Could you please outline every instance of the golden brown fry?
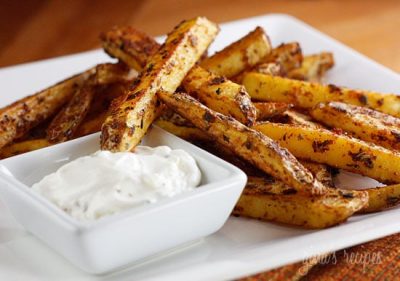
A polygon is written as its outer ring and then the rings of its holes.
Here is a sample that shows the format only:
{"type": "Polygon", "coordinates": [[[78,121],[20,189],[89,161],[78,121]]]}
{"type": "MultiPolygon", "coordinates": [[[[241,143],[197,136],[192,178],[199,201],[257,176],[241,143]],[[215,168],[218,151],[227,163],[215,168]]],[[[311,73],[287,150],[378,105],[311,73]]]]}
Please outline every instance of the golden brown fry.
{"type": "Polygon", "coordinates": [[[86,81],[86,82],[81,88],[77,89],[75,93],[69,102],[56,116],[52,121],[47,129],[47,133],[46,138],[49,142],[53,143],[57,143],[66,141],[72,138],[75,132],[84,119],[88,111],[92,101],[95,94],[95,90],[96,86],[94,83],[94,75],[86,81]]]}
{"type": "Polygon", "coordinates": [[[270,174],[286,183],[302,193],[323,193],[326,189],[321,183],[314,179],[313,175],[307,170],[285,149],[283,149],[273,141],[254,130],[250,129],[234,119],[218,113],[206,107],[188,95],[181,93],[172,94],[165,92],[159,92],[158,95],[163,102],[169,107],[188,120],[194,125],[209,135],[212,139],[229,148],[235,153],[265,172],[270,174]]]}
{"type": "Polygon", "coordinates": [[[325,104],[320,104],[313,108],[310,113],[315,119],[331,127],[340,128],[347,132],[349,132],[361,139],[391,149],[400,150],[400,119],[394,117],[371,109],[338,102],[332,102],[325,104]]]}
{"type": "Polygon", "coordinates": [[[234,82],[241,84],[245,75],[246,74],[250,72],[254,72],[271,75],[276,76],[280,76],[284,75],[281,65],[277,63],[271,62],[269,63],[262,63],[257,65],[250,69],[246,70],[231,78],[234,82]]]}
{"type": "Polygon", "coordinates": [[[55,114],[65,102],[69,100],[79,86],[83,84],[94,71],[94,68],[72,77],[40,92],[17,101],[10,105],[0,110],[0,148],[10,143],[14,140],[21,137],[29,132],[34,127],[55,114]]]}
{"type": "Polygon", "coordinates": [[[339,168],[370,177],[382,182],[400,182],[400,154],[396,152],[341,134],[332,132],[324,129],[311,128],[299,125],[278,124],[267,122],[263,122],[252,127],[278,142],[282,146],[286,148],[297,157],[307,160],[327,164],[333,167],[339,168]]]}
{"type": "Polygon", "coordinates": [[[271,45],[269,39],[261,27],[258,27],[244,37],[228,46],[222,50],[216,53],[212,56],[204,59],[201,63],[201,66],[215,74],[229,78],[235,76],[246,69],[250,68],[258,63],[271,52],[271,45]]]}
{"type": "Polygon", "coordinates": [[[246,89],[252,98],[262,101],[281,102],[291,103],[298,107],[307,108],[311,108],[320,103],[324,103],[332,101],[337,101],[355,105],[368,107],[400,118],[400,97],[394,94],[383,94],[375,92],[362,90],[355,90],[339,87],[332,85],[325,85],[275,76],[256,73],[247,73],[244,78],[243,83],[246,89]]]}
{"type": "Polygon", "coordinates": [[[192,20],[184,21],[173,30],[166,39],[166,43],[160,48],[158,53],[154,54],[148,62],[138,81],[127,94],[125,100],[117,110],[113,110],[107,118],[102,127],[101,142],[101,148],[105,150],[118,151],[128,151],[134,148],[140,141],[153,121],[157,116],[160,104],[157,100],[156,92],[161,89],[171,92],[174,92],[188,72],[213,40],[218,31],[217,26],[205,18],[199,17],[192,20]]]}
{"type": "Polygon", "coordinates": [[[264,63],[275,63],[279,64],[281,68],[280,71],[284,74],[286,74],[293,70],[298,68],[302,65],[303,57],[301,48],[299,43],[295,42],[289,43],[284,43],[275,48],[273,48],[270,54],[261,61],[264,63]]]}
{"type": "Polygon", "coordinates": [[[2,159],[10,157],[24,153],[32,151],[52,145],[45,139],[30,139],[32,140],[27,140],[10,144],[4,147],[0,150],[0,159],[2,159]]]}
{"type": "Polygon", "coordinates": [[[256,116],[256,110],[243,86],[235,83],[223,77],[215,75],[199,67],[195,66],[188,74],[183,81],[183,87],[187,92],[196,97],[206,105],[216,111],[233,117],[244,124],[249,125],[255,124],[256,116]]]}
{"type": "Polygon", "coordinates": [[[400,203],[400,184],[394,184],[396,185],[391,185],[373,188],[369,188],[362,191],[367,192],[369,196],[368,205],[361,209],[358,213],[368,213],[380,211],[397,205],[400,203]]]}
{"type": "Polygon", "coordinates": [[[288,77],[292,79],[302,80],[306,81],[315,82],[319,82],[325,73],[334,66],[333,54],[329,52],[322,52],[322,53],[306,56],[304,58],[301,67],[294,69],[288,73],[288,77]]]}
{"type": "Polygon", "coordinates": [[[290,104],[284,103],[268,102],[257,102],[253,103],[257,110],[257,120],[259,121],[268,119],[274,116],[283,114],[285,112],[293,106],[290,104]]]}
{"type": "Polygon", "coordinates": [[[331,168],[324,164],[309,161],[303,160],[298,161],[313,174],[316,179],[326,186],[330,187],[334,187],[334,181],[331,168]]]}
{"type": "Polygon", "coordinates": [[[83,122],[77,129],[74,135],[73,134],[73,138],[75,138],[87,135],[101,131],[101,128],[103,123],[108,115],[107,111],[104,112],[99,114],[98,115],[91,118],[83,121],[83,122]]]}
{"type": "MultiPolygon", "coordinates": [[[[245,124],[253,124],[256,119],[256,110],[252,104],[249,96],[241,85],[232,82],[221,76],[217,76],[198,66],[194,66],[187,75],[182,84],[187,92],[194,95],[209,107],[226,115],[230,115],[245,124]]],[[[142,69],[142,62],[149,53],[153,54],[158,50],[159,46],[154,40],[145,34],[128,27],[129,28],[115,28],[108,32],[102,35],[103,46],[107,52],[123,61],[131,67],[138,70],[142,69]],[[124,42],[121,48],[121,42],[124,42]]]]}
{"type": "Polygon", "coordinates": [[[207,135],[203,132],[197,128],[192,126],[179,125],[172,122],[168,120],[159,119],[154,122],[154,124],[171,133],[177,136],[186,140],[205,140],[209,139],[207,135]]]}
{"type": "Polygon", "coordinates": [[[109,31],[101,34],[100,36],[104,50],[111,56],[119,59],[134,69],[139,71],[143,69],[146,65],[148,58],[155,54],[159,49],[160,45],[151,37],[148,36],[144,33],[139,31],[132,27],[127,26],[125,27],[114,27],[109,31]]]}
{"type": "Polygon", "coordinates": [[[297,194],[295,190],[278,181],[268,178],[249,177],[248,182],[242,194],[233,211],[233,215],[244,216],[309,228],[326,228],[343,222],[357,211],[363,208],[368,202],[368,194],[365,192],[360,192],[329,189],[327,193],[321,196],[312,196],[301,194],[297,194]]]}
{"type": "Polygon", "coordinates": [[[126,65],[122,63],[103,63],[105,64],[100,64],[96,66],[96,71],[95,82],[93,82],[97,85],[107,85],[113,83],[122,83],[131,81],[138,76],[138,72],[130,68],[126,65]]]}

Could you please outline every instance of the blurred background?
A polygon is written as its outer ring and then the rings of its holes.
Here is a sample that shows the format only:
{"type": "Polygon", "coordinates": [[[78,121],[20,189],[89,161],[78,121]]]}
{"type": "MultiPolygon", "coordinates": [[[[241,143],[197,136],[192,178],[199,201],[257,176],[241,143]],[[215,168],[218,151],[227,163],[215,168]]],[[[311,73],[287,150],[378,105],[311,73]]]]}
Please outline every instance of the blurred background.
{"type": "Polygon", "coordinates": [[[111,1],[101,0],[68,1],[34,0],[17,1],[0,0],[0,67],[79,52],[99,47],[98,34],[114,25],[132,25],[152,35],[164,34],[181,20],[199,15],[206,16],[219,23],[269,13],[284,13],[293,15],[384,65],[398,72],[400,71],[400,0],[357,0],[341,1],[327,0],[323,1],[313,0],[282,0],[278,1],[266,0],[201,0],[195,1],[173,0],[136,0],[132,1],[116,0],[111,1]]]}

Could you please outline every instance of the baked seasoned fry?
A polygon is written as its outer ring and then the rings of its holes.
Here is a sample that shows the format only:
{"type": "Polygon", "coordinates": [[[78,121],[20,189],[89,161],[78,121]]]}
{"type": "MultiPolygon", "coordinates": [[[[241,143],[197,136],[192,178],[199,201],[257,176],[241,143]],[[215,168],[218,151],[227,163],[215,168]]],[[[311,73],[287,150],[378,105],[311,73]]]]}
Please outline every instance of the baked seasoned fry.
{"type": "Polygon", "coordinates": [[[284,103],[268,102],[257,102],[253,103],[257,110],[257,119],[258,121],[265,120],[274,116],[279,115],[287,111],[288,109],[293,108],[291,104],[284,103]]]}
{"type": "Polygon", "coordinates": [[[358,213],[368,213],[380,211],[397,205],[400,203],[400,184],[394,184],[396,185],[391,185],[373,188],[369,188],[362,191],[367,192],[369,196],[368,205],[361,209],[358,213]]]}
{"type": "Polygon", "coordinates": [[[325,104],[320,104],[313,108],[310,112],[313,118],[331,127],[340,128],[347,132],[349,132],[361,139],[391,149],[400,150],[400,119],[394,117],[371,109],[347,104],[338,102],[330,102],[325,104]]]}
{"type": "Polygon", "coordinates": [[[92,101],[95,94],[95,88],[96,86],[94,82],[95,74],[92,75],[81,88],[77,89],[75,93],[71,99],[68,103],[55,117],[50,124],[47,130],[46,138],[49,142],[53,143],[57,143],[66,141],[72,138],[75,132],[84,119],[88,111],[92,101]]]}
{"type": "Polygon", "coordinates": [[[201,66],[215,74],[229,78],[238,74],[246,69],[250,68],[258,63],[271,52],[271,44],[263,28],[258,27],[244,37],[211,56],[205,59],[201,62],[201,66]]]}
{"type": "Polygon", "coordinates": [[[95,70],[94,68],[72,77],[46,89],[40,92],[17,101],[10,105],[0,110],[0,148],[10,143],[14,140],[21,137],[29,132],[34,127],[55,114],[65,102],[69,100],[76,90],[78,88],[82,85],[95,70]]]}
{"type": "Polygon", "coordinates": [[[300,164],[287,150],[282,148],[269,138],[264,136],[256,131],[249,128],[232,118],[220,114],[206,107],[199,102],[188,95],[181,93],[172,94],[165,92],[159,92],[158,95],[163,102],[178,113],[207,134],[214,140],[227,147],[235,153],[265,172],[281,180],[290,186],[303,193],[323,193],[326,189],[321,183],[314,179],[313,175],[300,164]]]}
{"type": "Polygon", "coordinates": [[[159,49],[160,45],[151,37],[142,32],[141,32],[130,26],[124,27],[115,27],[107,32],[101,33],[100,37],[104,50],[111,56],[119,59],[134,69],[139,71],[143,69],[146,65],[148,58],[155,54],[159,49]]]}
{"type": "Polygon", "coordinates": [[[292,79],[302,80],[306,81],[315,82],[319,82],[325,73],[334,66],[333,54],[329,52],[322,52],[322,53],[306,56],[304,57],[302,62],[301,67],[294,69],[288,73],[288,77],[292,79]]]}
{"type": "Polygon", "coordinates": [[[280,64],[272,62],[268,63],[263,63],[259,64],[248,70],[246,70],[231,78],[234,82],[241,84],[246,73],[253,72],[254,72],[271,75],[276,76],[280,76],[284,75],[280,64]]]}
{"type": "Polygon", "coordinates": [[[330,187],[334,187],[334,181],[331,168],[324,164],[309,161],[303,160],[299,160],[299,162],[313,174],[316,179],[326,186],[330,187]]]}
{"type": "Polygon", "coordinates": [[[223,77],[215,75],[199,67],[195,66],[188,74],[183,81],[183,86],[186,91],[197,98],[207,106],[220,113],[231,116],[246,125],[253,125],[256,119],[256,109],[252,103],[250,98],[243,86],[235,83],[223,77]]]}
{"type": "Polygon", "coordinates": [[[172,122],[168,120],[159,119],[154,122],[154,124],[171,133],[177,136],[186,140],[205,140],[209,139],[207,135],[202,131],[195,127],[186,125],[179,125],[172,122]]]}
{"type": "Polygon", "coordinates": [[[131,81],[138,76],[138,72],[130,68],[126,65],[122,63],[103,63],[105,64],[100,64],[96,66],[96,71],[95,84],[100,85],[105,85],[113,83],[118,83],[131,81]]]}
{"type": "Polygon", "coordinates": [[[0,150],[0,159],[2,159],[10,157],[24,153],[32,151],[52,145],[45,139],[30,139],[32,140],[27,140],[10,144],[4,147],[0,150]]]}
{"type": "Polygon", "coordinates": [[[271,178],[248,177],[248,182],[241,196],[234,209],[233,214],[239,216],[243,216],[270,221],[289,224],[309,228],[326,228],[343,222],[357,211],[363,208],[368,202],[368,194],[365,192],[360,192],[329,189],[327,193],[321,196],[312,196],[301,194],[297,194],[295,190],[278,181],[271,178]]]}
{"type": "Polygon", "coordinates": [[[148,62],[145,69],[141,74],[137,84],[126,94],[125,100],[117,110],[113,110],[102,126],[101,143],[102,150],[121,151],[130,151],[139,143],[154,119],[157,117],[160,104],[157,100],[156,92],[161,89],[171,92],[174,92],[188,72],[193,66],[215,37],[218,31],[217,26],[205,18],[199,17],[191,20],[183,22],[169,34],[164,45],[160,48],[158,53],[154,54],[148,62]]]}
{"type": "MultiPolygon", "coordinates": [[[[204,69],[195,65],[187,75],[182,84],[187,92],[194,95],[209,107],[226,115],[230,115],[245,124],[253,124],[256,119],[256,110],[252,104],[249,96],[241,85],[234,83],[223,77],[215,75],[204,69]]],[[[139,32],[132,28],[115,28],[108,32],[103,34],[102,39],[106,52],[123,61],[131,67],[140,71],[142,68],[142,62],[148,53],[154,54],[158,50],[159,46],[152,38],[143,33],[139,32]],[[121,42],[124,42],[121,48],[121,42]]]]}
{"type": "Polygon", "coordinates": [[[87,135],[97,132],[101,131],[101,128],[103,123],[108,115],[107,111],[104,112],[99,114],[98,115],[91,118],[83,121],[83,122],[77,129],[74,135],[73,134],[73,138],[81,137],[87,135]]]}
{"type": "Polygon", "coordinates": [[[276,63],[280,65],[282,74],[286,74],[293,70],[298,68],[302,66],[303,56],[302,51],[299,43],[295,42],[289,43],[284,43],[272,49],[271,53],[261,62],[264,63],[276,63]]]}
{"type": "Polygon", "coordinates": [[[329,165],[333,167],[339,168],[370,177],[382,182],[400,182],[400,154],[397,152],[341,134],[323,129],[311,128],[305,126],[299,125],[277,124],[268,122],[263,122],[252,127],[278,142],[281,146],[286,148],[294,155],[299,158],[329,165]]]}
{"type": "Polygon", "coordinates": [[[246,89],[252,98],[262,101],[281,102],[291,103],[298,107],[307,108],[311,108],[320,103],[324,103],[332,101],[337,101],[355,105],[368,107],[400,118],[400,97],[394,94],[383,94],[371,91],[359,90],[354,90],[342,87],[338,87],[333,85],[325,85],[275,76],[256,73],[249,73],[244,76],[243,83],[246,89]]]}

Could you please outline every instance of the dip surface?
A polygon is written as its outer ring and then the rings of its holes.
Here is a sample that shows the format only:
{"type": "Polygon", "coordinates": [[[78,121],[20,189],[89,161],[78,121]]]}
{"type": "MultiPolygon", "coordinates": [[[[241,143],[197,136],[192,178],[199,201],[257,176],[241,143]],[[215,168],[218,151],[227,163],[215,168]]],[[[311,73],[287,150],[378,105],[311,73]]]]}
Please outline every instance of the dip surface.
{"type": "Polygon", "coordinates": [[[122,152],[114,153],[107,151],[98,151],[92,155],[81,157],[62,166],[56,172],[46,176],[39,182],[33,185],[33,189],[41,194],[73,217],[79,220],[94,220],[104,216],[114,214],[143,204],[157,202],[160,198],[171,197],[194,188],[199,185],[201,178],[201,173],[193,157],[183,150],[178,149],[174,150],[166,146],[161,146],[153,148],[144,146],[137,146],[134,152],[122,152]]]}

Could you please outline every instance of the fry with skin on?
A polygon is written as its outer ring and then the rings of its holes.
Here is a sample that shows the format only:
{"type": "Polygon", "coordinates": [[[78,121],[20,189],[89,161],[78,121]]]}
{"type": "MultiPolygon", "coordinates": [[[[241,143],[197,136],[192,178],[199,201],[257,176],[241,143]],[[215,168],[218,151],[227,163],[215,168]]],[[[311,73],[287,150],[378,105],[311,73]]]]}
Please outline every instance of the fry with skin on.
{"type": "Polygon", "coordinates": [[[400,203],[400,184],[391,185],[373,188],[364,189],[363,191],[368,193],[369,196],[368,205],[361,209],[358,213],[368,213],[380,211],[397,205],[400,203]]]}
{"type": "Polygon", "coordinates": [[[320,103],[324,103],[332,101],[337,101],[360,106],[371,108],[384,113],[392,115],[396,117],[400,117],[400,97],[394,94],[384,94],[371,91],[350,89],[329,84],[327,85],[302,81],[252,72],[245,75],[243,80],[243,84],[252,98],[260,101],[281,102],[291,103],[298,107],[310,109],[320,103]]]}
{"type": "Polygon", "coordinates": [[[281,146],[286,148],[294,155],[299,158],[329,165],[333,167],[342,169],[373,178],[381,182],[400,182],[400,153],[353,138],[346,135],[318,128],[312,128],[301,125],[279,124],[267,122],[263,122],[252,127],[278,142],[281,146]]]}
{"type": "Polygon", "coordinates": [[[105,121],[102,127],[101,142],[101,148],[104,150],[119,151],[130,151],[139,143],[149,127],[158,114],[160,103],[157,101],[156,92],[162,89],[170,92],[174,92],[188,72],[212,42],[218,31],[217,26],[205,18],[199,17],[192,20],[182,22],[168,36],[164,45],[160,48],[158,52],[151,57],[136,84],[129,91],[126,95],[124,100],[117,109],[112,111],[105,121]]]}
{"type": "Polygon", "coordinates": [[[301,48],[299,42],[292,42],[290,43],[284,43],[272,49],[271,53],[267,56],[265,58],[261,63],[275,63],[279,64],[281,68],[281,73],[286,74],[295,69],[301,67],[303,60],[303,56],[301,48]]]}
{"type": "Polygon", "coordinates": [[[200,65],[206,69],[217,75],[223,76],[230,78],[235,76],[246,69],[250,68],[258,63],[266,56],[270,53],[272,48],[269,39],[262,27],[257,27],[257,28],[242,38],[226,47],[226,48],[203,60],[200,65]]]}
{"type": "Polygon", "coordinates": [[[95,70],[91,69],[87,71],[72,77],[37,93],[19,100],[8,106],[0,110],[0,148],[27,134],[31,129],[56,113],[71,97],[74,93],[88,78],[95,70]]]}
{"type": "Polygon", "coordinates": [[[242,216],[271,221],[315,229],[326,228],[344,222],[349,217],[367,205],[368,201],[368,194],[365,192],[360,192],[330,189],[323,196],[314,196],[299,194],[295,190],[280,182],[270,178],[249,177],[247,184],[242,194],[233,211],[233,215],[242,216]]]}
{"type": "Polygon", "coordinates": [[[4,147],[0,150],[0,159],[2,159],[10,157],[24,153],[32,151],[52,145],[45,139],[29,139],[31,140],[27,140],[10,144],[4,147]]]}
{"type": "Polygon", "coordinates": [[[325,73],[334,66],[333,54],[329,52],[320,52],[322,53],[306,56],[304,57],[301,66],[297,68],[290,71],[287,76],[292,79],[302,80],[306,81],[315,82],[319,82],[325,73]]]}
{"type": "Polygon", "coordinates": [[[128,66],[123,63],[103,63],[105,64],[100,64],[96,66],[95,85],[106,85],[114,83],[121,83],[131,81],[138,76],[138,72],[133,69],[129,68],[128,66]]]}
{"type": "Polygon", "coordinates": [[[384,147],[390,149],[400,150],[400,119],[394,117],[371,109],[347,104],[338,102],[330,102],[325,104],[323,103],[318,105],[311,110],[310,113],[313,118],[326,125],[331,127],[344,129],[344,131],[349,132],[361,139],[384,147]]]}
{"type": "Polygon", "coordinates": [[[281,180],[290,186],[302,193],[311,194],[318,194],[323,193],[327,188],[314,178],[312,174],[301,165],[294,156],[267,137],[256,131],[249,128],[232,118],[223,115],[209,109],[193,98],[186,94],[178,93],[174,94],[160,91],[158,94],[159,98],[169,107],[188,120],[195,126],[203,131],[215,141],[230,149],[239,156],[243,158],[265,172],[281,180]]]}
{"type": "MultiPolygon", "coordinates": [[[[211,108],[226,115],[230,115],[245,124],[253,124],[256,120],[256,109],[252,104],[249,96],[242,85],[236,84],[221,76],[216,75],[196,65],[189,72],[181,84],[187,92],[195,96],[199,99],[206,105],[211,108]]],[[[145,34],[130,27],[115,28],[101,35],[103,47],[111,56],[118,58],[131,67],[139,71],[143,69],[143,61],[151,54],[156,53],[159,48],[159,44],[150,37],[145,34]]]]}
{"type": "Polygon", "coordinates": [[[268,119],[274,116],[283,114],[285,112],[289,109],[293,107],[291,104],[284,103],[268,102],[255,102],[253,103],[257,110],[257,120],[259,121],[268,119]]]}

